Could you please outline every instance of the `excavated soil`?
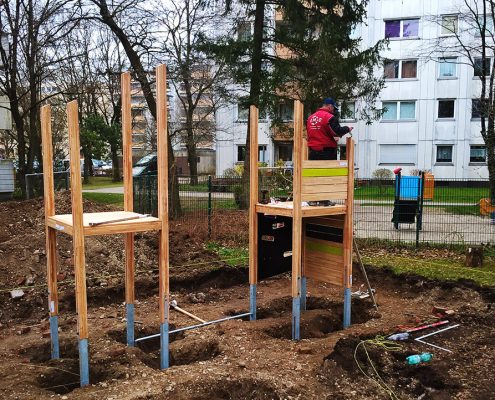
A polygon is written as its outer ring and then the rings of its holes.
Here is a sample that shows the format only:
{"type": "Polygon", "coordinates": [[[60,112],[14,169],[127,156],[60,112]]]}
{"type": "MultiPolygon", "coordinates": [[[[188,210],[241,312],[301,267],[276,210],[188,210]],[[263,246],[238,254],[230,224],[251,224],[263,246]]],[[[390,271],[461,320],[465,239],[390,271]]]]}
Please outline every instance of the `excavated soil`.
{"type": "MultiPolygon", "coordinates": [[[[492,399],[495,388],[493,373],[495,369],[495,317],[492,306],[495,296],[493,289],[482,289],[470,282],[456,283],[433,282],[414,276],[397,277],[386,271],[369,268],[369,276],[377,293],[379,312],[375,311],[368,299],[353,299],[352,315],[353,325],[347,330],[342,329],[342,289],[308,280],[307,310],[301,316],[301,342],[291,341],[291,278],[286,274],[258,283],[257,321],[239,319],[170,336],[170,369],[159,370],[159,340],[151,339],[131,348],[126,346],[126,336],[123,277],[123,240],[118,237],[96,237],[87,239],[90,386],[80,389],[77,339],[70,240],[60,234],[58,244],[60,275],[60,360],[51,360],[46,300],[42,201],[0,203],[0,392],[1,399],[104,399],[108,400],[217,399],[390,399],[492,399]],[[433,305],[455,310],[449,320],[459,327],[430,338],[430,342],[452,351],[447,352],[410,340],[393,349],[375,344],[378,337],[396,332],[398,324],[412,326],[436,320],[431,312],[433,305]],[[407,355],[431,351],[433,360],[417,366],[406,365],[407,355]],[[24,297],[12,300],[8,289],[23,286],[24,297]],[[386,391],[369,377],[374,377],[388,386],[386,391]]],[[[183,229],[184,225],[171,224],[171,279],[172,297],[181,307],[205,320],[212,320],[247,311],[249,304],[246,266],[230,267],[221,262],[216,254],[206,250],[200,234],[183,229]]],[[[159,330],[156,266],[156,235],[140,234],[136,236],[137,277],[136,282],[136,338],[156,334],[159,330]]],[[[184,315],[171,310],[171,329],[197,323],[184,315]]],[[[69,199],[66,194],[57,199],[61,212],[68,212],[69,199]]],[[[86,202],[85,210],[102,211],[110,208],[86,202]]],[[[362,284],[359,269],[354,268],[355,290],[362,284]]]]}

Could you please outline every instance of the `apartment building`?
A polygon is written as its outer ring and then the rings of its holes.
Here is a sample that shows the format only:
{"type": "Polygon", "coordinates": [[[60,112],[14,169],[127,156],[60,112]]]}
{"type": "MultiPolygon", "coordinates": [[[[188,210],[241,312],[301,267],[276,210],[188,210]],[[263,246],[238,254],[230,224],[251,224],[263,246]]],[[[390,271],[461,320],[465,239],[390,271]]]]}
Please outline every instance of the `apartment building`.
{"type": "MultiPolygon", "coordinates": [[[[406,174],[414,170],[430,170],[438,178],[459,178],[472,179],[487,178],[486,151],[480,132],[480,113],[476,98],[479,94],[481,85],[479,75],[461,54],[436,51],[433,47],[439,38],[447,40],[460,31],[466,36],[465,22],[458,14],[463,1],[444,2],[439,0],[371,0],[368,7],[367,23],[358,27],[353,34],[362,38],[362,46],[368,47],[385,37],[389,38],[389,47],[382,54],[387,60],[383,69],[375,72],[385,76],[386,85],[376,103],[386,109],[381,119],[369,125],[359,120],[360,109],[365,106],[358,100],[350,104],[350,112],[341,122],[345,125],[354,126],[353,136],[356,140],[357,175],[362,178],[369,178],[378,167],[392,169],[401,166],[406,174]]],[[[228,110],[217,114],[217,122],[235,128],[229,142],[226,138],[217,144],[217,174],[242,159],[243,134],[246,125],[240,117],[244,111],[235,105],[231,105],[228,110]]],[[[270,121],[266,120],[260,126],[260,146],[266,146],[265,161],[272,165],[279,159],[290,158],[292,150],[290,139],[280,140],[270,127],[270,121]]],[[[281,112],[291,119],[291,105],[281,105],[281,112]]]]}

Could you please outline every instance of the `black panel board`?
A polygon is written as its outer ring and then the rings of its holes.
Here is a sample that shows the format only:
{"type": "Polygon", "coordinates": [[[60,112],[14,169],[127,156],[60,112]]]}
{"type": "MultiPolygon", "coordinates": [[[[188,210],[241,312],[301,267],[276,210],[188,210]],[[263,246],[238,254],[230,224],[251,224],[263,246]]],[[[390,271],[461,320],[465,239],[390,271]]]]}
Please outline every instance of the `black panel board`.
{"type": "Polygon", "coordinates": [[[292,250],[292,218],[280,216],[266,216],[262,214],[258,214],[258,279],[260,280],[280,274],[291,271],[292,267],[292,256],[284,257],[282,253],[292,250]]]}
{"type": "Polygon", "coordinates": [[[324,240],[339,243],[343,243],[343,229],[339,228],[321,225],[307,223],[306,226],[306,236],[312,238],[324,240]]]}

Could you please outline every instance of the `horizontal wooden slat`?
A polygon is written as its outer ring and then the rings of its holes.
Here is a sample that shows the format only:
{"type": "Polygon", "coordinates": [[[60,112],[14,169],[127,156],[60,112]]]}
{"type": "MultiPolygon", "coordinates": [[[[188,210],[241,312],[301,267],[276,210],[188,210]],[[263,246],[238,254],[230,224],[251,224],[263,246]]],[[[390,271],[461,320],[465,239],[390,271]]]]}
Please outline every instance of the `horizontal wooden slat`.
{"type": "Polygon", "coordinates": [[[307,251],[316,251],[324,253],[333,255],[342,256],[343,254],[343,248],[341,243],[324,241],[325,240],[320,240],[312,238],[306,238],[306,247],[307,251]]]}
{"type": "Polygon", "coordinates": [[[347,176],[348,174],[348,169],[346,168],[306,168],[302,170],[302,176],[305,177],[321,177],[342,176],[347,176]]]}
{"type": "Polygon", "coordinates": [[[338,275],[331,275],[319,270],[318,271],[308,270],[310,271],[305,271],[305,275],[309,278],[335,285],[340,287],[344,286],[344,276],[343,271],[338,275]]]}
{"type": "Polygon", "coordinates": [[[349,165],[348,164],[346,160],[307,160],[303,161],[303,168],[345,168],[349,165]]]}
{"type": "Polygon", "coordinates": [[[303,193],[302,196],[302,200],[305,201],[310,201],[331,200],[346,200],[347,198],[347,192],[338,192],[334,193],[319,193],[309,194],[303,193]]]}
{"type": "Polygon", "coordinates": [[[343,264],[344,260],[343,256],[334,255],[328,254],[312,251],[308,251],[305,257],[306,262],[312,265],[324,268],[329,268],[344,269],[343,264]]]}
{"type": "Polygon", "coordinates": [[[347,193],[347,185],[346,183],[342,184],[337,184],[323,185],[325,184],[317,185],[311,185],[305,184],[303,183],[302,189],[302,193],[305,194],[322,193],[326,193],[343,192],[347,193]]]}
{"type": "MultiPolygon", "coordinates": [[[[302,207],[302,213],[304,218],[311,217],[321,216],[336,215],[341,215],[346,213],[347,207],[344,205],[336,204],[338,205],[326,207],[320,206],[306,206],[302,207]]],[[[268,215],[292,216],[292,202],[285,202],[272,205],[270,204],[265,205],[263,204],[256,204],[256,212],[268,215]]]]}
{"type": "Polygon", "coordinates": [[[302,182],[302,186],[309,185],[328,185],[343,184],[347,185],[348,180],[348,176],[333,176],[329,177],[303,177],[302,182]]]}

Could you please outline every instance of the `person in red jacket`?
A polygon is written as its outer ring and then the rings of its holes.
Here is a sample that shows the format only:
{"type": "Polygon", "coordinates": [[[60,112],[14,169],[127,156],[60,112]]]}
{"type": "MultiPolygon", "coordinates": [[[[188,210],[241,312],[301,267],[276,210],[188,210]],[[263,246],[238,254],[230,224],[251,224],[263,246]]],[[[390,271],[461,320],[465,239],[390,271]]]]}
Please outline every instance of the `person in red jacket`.
{"type": "Polygon", "coordinates": [[[307,139],[309,150],[309,160],[337,160],[337,146],[339,138],[352,131],[354,127],[340,126],[338,119],[334,114],[338,111],[335,100],[329,98],[324,99],[322,107],[309,117],[307,121],[307,139]]]}

